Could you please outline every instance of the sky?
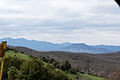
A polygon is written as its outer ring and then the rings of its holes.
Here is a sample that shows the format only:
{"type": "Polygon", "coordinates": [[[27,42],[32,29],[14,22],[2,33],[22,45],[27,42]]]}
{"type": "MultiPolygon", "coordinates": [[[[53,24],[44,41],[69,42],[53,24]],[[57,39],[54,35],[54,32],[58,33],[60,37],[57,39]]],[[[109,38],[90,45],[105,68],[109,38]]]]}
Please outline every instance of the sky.
{"type": "Polygon", "coordinates": [[[9,37],[14,38],[23,38],[31,40],[47,41],[55,43],[71,42],[74,43],[85,43],[91,45],[97,45],[101,44],[108,45],[119,45],[120,47],[120,9],[118,5],[113,1],[115,0],[0,0],[0,38],[5,38],[9,37]]]}

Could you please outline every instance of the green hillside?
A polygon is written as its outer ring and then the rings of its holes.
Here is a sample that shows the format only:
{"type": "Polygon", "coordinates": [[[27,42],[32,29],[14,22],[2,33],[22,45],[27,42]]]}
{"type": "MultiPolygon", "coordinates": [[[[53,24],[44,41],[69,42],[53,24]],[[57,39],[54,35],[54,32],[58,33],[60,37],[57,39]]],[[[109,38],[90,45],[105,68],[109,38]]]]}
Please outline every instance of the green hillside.
{"type": "Polygon", "coordinates": [[[12,56],[10,57],[15,57],[15,56],[21,59],[23,59],[27,60],[31,59],[28,55],[20,54],[22,53],[11,51],[13,50],[8,50],[6,53],[6,57],[12,56]]]}
{"type": "MultiPolygon", "coordinates": [[[[56,61],[54,61],[53,59],[45,59],[48,60],[48,62],[44,62],[44,59],[42,59],[43,61],[41,63],[43,63],[44,66],[42,67],[46,69],[47,68],[48,69],[48,67],[51,72],[48,73],[52,75],[57,75],[57,77],[60,77],[61,76],[62,77],[62,75],[60,75],[60,74],[64,74],[63,77],[67,79],[63,79],[62,78],[58,80],[106,80],[104,78],[101,78],[101,77],[96,77],[96,76],[88,75],[88,74],[81,74],[81,73],[77,72],[76,73],[72,73],[69,70],[68,71],[62,71],[60,69],[56,68],[53,63],[55,63],[56,61]],[[57,74],[54,74],[52,72],[57,73],[57,74]],[[51,62],[51,61],[53,61],[51,62]],[[59,74],[59,73],[61,73],[59,74]],[[69,77],[67,78],[67,77],[69,77]],[[58,75],[59,74],[59,75],[58,75]]],[[[6,52],[6,61],[10,61],[9,63],[7,62],[7,64],[11,63],[11,61],[17,61],[18,60],[18,63],[19,61],[21,62],[21,60],[23,60],[23,62],[21,63],[21,65],[18,64],[20,67],[22,64],[26,64],[31,62],[31,63],[34,61],[33,58],[31,58],[30,56],[27,55],[24,55],[24,54],[10,50],[7,50],[7,52],[6,52]],[[10,60],[8,60],[9,58],[10,60]],[[27,60],[28,62],[26,62],[27,60]],[[16,59],[16,58],[18,58],[16,59]],[[10,59],[11,58],[11,59],[10,59]],[[15,60],[14,59],[15,59],[15,60]],[[33,61],[32,60],[33,60],[33,61]]],[[[11,66],[9,66],[9,68],[14,69],[14,67],[16,67],[16,65],[14,64],[12,65],[12,64],[10,64],[11,66]],[[12,66],[14,66],[13,68],[12,66]]],[[[8,73],[9,73],[10,70],[9,69],[7,69],[8,71],[4,76],[8,74],[8,76],[10,75],[8,73]]],[[[18,69],[17,68],[15,68],[15,70],[18,70],[18,72],[22,70],[19,70],[19,68],[18,69]]],[[[19,75],[19,73],[16,73],[15,75],[21,76],[21,75],[19,75]]],[[[35,60],[35,62],[39,60],[35,60]]],[[[27,67],[26,65],[25,67],[27,67]]],[[[13,75],[11,75],[12,77],[13,75]]],[[[55,80],[54,78],[53,80],[55,80]]],[[[3,77],[6,78],[6,77],[3,77]]],[[[47,74],[45,73],[45,74],[47,74]]],[[[5,63],[6,63],[6,62],[5,63]]],[[[13,62],[14,63],[14,62],[13,62]]],[[[61,65],[61,64],[60,64],[61,65]]],[[[26,75],[27,76],[27,75],[26,75]]],[[[8,77],[7,77],[8,78],[8,77]]],[[[4,79],[3,79],[4,80],[4,79]]]]}

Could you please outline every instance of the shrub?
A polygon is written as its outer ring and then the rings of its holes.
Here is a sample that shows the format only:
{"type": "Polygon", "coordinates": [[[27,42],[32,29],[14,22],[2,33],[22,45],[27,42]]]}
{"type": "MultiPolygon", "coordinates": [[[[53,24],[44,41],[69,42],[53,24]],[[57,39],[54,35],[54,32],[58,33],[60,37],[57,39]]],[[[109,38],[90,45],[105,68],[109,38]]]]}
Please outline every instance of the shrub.
{"type": "Polygon", "coordinates": [[[108,76],[108,80],[120,80],[120,69],[118,70],[117,71],[112,73],[108,76]]]}
{"type": "Polygon", "coordinates": [[[13,66],[11,66],[11,69],[10,67],[8,73],[7,71],[8,75],[8,80],[15,80],[16,79],[17,69],[13,66]]]}

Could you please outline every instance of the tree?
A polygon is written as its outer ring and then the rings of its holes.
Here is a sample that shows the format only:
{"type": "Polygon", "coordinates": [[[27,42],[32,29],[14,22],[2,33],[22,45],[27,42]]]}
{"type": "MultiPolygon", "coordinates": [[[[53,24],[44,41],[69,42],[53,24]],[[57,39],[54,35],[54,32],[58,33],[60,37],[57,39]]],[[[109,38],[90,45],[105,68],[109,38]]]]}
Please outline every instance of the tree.
{"type": "MultiPolygon", "coordinates": [[[[25,60],[20,59],[16,57],[7,57],[9,58],[5,58],[5,62],[3,70],[3,79],[7,80],[8,78],[8,73],[7,73],[12,66],[19,70],[20,68],[20,67],[24,61],[25,60]]],[[[1,63],[1,62],[0,61],[0,63],[1,63]]]]}
{"type": "MultiPolygon", "coordinates": [[[[37,58],[36,59],[34,58],[30,60],[27,60],[25,61],[16,57],[8,57],[10,58],[6,58],[6,62],[3,72],[4,70],[3,80],[70,80],[66,73],[59,69],[56,69],[54,65],[55,64],[52,64],[44,63],[41,59],[37,58]]],[[[68,65],[68,62],[65,62],[67,68],[68,65]]]]}
{"type": "Polygon", "coordinates": [[[33,80],[41,80],[39,79],[43,80],[45,78],[45,74],[46,70],[45,69],[42,61],[40,60],[34,59],[30,61],[25,61],[21,66],[21,68],[19,72],[19,76],[18,74],[19,79],[33,80]]]}
{"type": "Polygon", "coordinates": [[[68,61],[66,61],[60,64],[60,69],[62,69],[64,71],[69,71],[67,70],[71,69],[71,63],[70,65],[68,61]]]}
{"type": "Polygon", "coordinates": [[[13,66],[12,65],[11,68],[10,67],[8,73],[7,71],[8,75],[8,80],[16,80],[17,69],[13,66]]]}

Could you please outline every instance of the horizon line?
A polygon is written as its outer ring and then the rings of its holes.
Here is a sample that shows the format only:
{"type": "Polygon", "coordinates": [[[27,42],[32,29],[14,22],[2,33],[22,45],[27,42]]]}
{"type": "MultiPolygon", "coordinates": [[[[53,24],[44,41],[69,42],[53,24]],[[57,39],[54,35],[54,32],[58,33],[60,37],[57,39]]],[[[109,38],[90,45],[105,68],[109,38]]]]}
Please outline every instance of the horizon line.
{"type": "MultiPolygon", "coordinates": [[[[62,44],[66,43],[75,44],[84,44],[92,46],[98,46],[102,45],[105,46],[103,45],[108,46],[120,46],[120,45],[116,45],[106,44],[91,44],[93,45],[82,42],[68,42],[70,41],[66,42],[55,42],[57,43],[49,41],[41,40],[42,41],[40,42],[46,42],[56,44],[62,44]]],[[[30,39],[24,38],[20,37],[22,38],[17,38],[7,37],[5,38],[0,38],[1,39],[9,39],[7,38],[13,39],[23,39],[31,41],[41,41],[40,40],[30,39]]]]}

